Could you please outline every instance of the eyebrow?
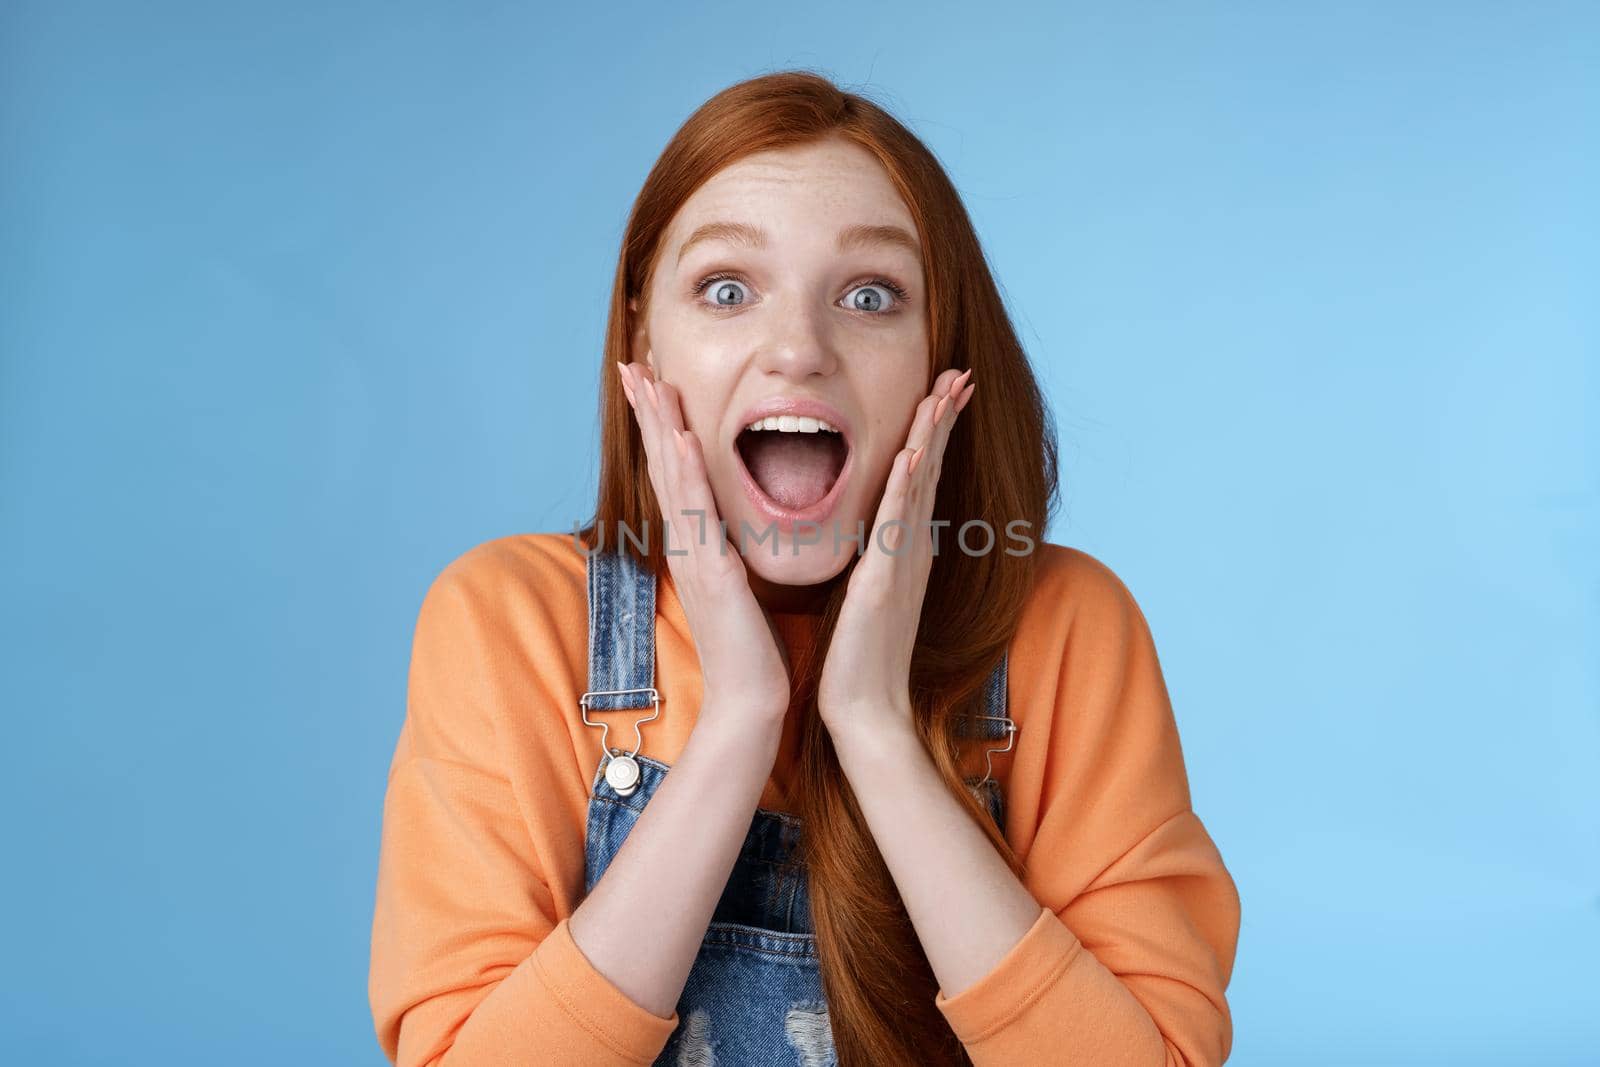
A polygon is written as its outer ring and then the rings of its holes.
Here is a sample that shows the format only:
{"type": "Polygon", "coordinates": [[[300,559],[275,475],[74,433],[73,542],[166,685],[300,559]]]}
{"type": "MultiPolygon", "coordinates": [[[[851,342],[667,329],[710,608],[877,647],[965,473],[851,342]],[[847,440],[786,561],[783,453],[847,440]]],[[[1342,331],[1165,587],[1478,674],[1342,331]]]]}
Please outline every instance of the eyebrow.
{"type": "MultiPolygon", "coordinates": [[[[894,225],[876,225],[858,224],[844,228],[838,235],[836,246],[840,253],[868,246],[899,247],[920,259],[921,247],[917,238],[904,228],[894,225]]],[[[761,228],[745,223],[717,221],[704,224],[693,231],[680,247],[678,257],[680,263],[691,247],[702,241],[719,241],[754,248],[766,247],[767,236],[761,228]]]]}

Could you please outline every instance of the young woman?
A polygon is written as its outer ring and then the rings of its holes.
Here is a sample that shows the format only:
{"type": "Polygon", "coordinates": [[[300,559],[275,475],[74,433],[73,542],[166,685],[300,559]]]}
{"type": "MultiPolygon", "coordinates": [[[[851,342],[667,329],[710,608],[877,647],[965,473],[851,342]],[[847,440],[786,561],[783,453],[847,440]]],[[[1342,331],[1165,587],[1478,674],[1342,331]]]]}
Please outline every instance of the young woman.
{"type": "Polygon", "coordinates": [[[1192,806],[1169,699],[1145,617],[1118,576],[1086,552],[1041,541],[1056,484],[1055,448],[1043,401],[956,191],[928,149],[882,109],[807,72],[783,72],[729,87],[697,110],[664,150],[633,207],[615,280],[603,370],[601,472],[597,512],[582,531],[496,538],[453,560],[429,589],[417,623],[406,717],[388,777],[369,990],[380,1046],[396,1064],[990,1065],[1222,1063],[1232,1043],[1226,990],[1240,921],[1236,889],[1192,806]]]}

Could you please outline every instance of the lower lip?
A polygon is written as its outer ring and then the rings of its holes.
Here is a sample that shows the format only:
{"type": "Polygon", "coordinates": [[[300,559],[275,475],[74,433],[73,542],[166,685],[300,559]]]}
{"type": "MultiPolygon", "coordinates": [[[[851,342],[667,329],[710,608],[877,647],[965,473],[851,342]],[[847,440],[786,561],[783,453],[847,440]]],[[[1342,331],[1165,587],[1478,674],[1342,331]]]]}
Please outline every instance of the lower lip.
{"type": "Polygon", "coordinates": [[[765,493],[750,473],[736,445],[734,450],[741,481],[747,497],[758,514],[781,533],[793,535],[796,524],[805,523],[815,524],[820,527],[833,513],[842,495],[853,465],[854,451],[851,447],[838,476],[826,495],[814,504],[804,509],[794,509],[783,506],[765,493]]]}

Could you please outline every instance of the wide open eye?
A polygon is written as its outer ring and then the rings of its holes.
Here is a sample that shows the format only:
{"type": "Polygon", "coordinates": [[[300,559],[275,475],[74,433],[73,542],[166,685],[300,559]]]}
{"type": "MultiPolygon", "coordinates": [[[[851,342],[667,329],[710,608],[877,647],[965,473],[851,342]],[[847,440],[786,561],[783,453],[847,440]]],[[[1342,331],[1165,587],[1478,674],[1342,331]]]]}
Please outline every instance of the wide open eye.
{"type": "Polygon", "coordinates": [[[747,301],[746,289],[743,282],[730,277],[711,277],[700,283],[697,293],[709,293],[705,302],[717,307],[725,308],[738,307],[747,301]]]}
{"type": "Polygon", "coordinates": [[[880,280],[863,284],[851,290],[845,297],[845,304],[852,310],[871,313],[886,313],[895,309],[904,297],[904,292],[885,281],[880,280]]]}

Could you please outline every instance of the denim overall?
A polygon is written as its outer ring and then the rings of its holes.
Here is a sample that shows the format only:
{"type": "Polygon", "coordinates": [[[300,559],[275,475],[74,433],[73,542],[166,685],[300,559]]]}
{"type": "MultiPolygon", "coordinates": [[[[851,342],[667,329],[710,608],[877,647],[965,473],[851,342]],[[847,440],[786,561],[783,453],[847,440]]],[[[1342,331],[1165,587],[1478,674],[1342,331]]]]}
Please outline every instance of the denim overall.
{"type": "MultiPolygon", "coordinates": [[[[805,872],[785,865],[800,838],[801,820],[789,814],[757,809],[676,1008],[681,1020],[654,1064],[704,1067],[836,1067],[837,1060],[820,978],[805,872]]],[[[603,551],[587,557],[588,619],[588,691],[581,702],[590,711],[653,709],[636,720],[642,725],[660,711],[654,683],[656,579],[626,552],[603,551]]],[[[634,734],[633,758],[641,771],[637,787],[624,796],[606,779],[606,763],[630,750],[602,736],[603,754],[593,780],[586,824],[585,895],[596,885],[670,767],[638,752],[639,730],[629,731],[634,734]]],[[[1007,741],[1006,752],[1015,726],[1006,715],[1006,661],[1003,657],[984,687],[984,714],[964,719],[964,736],[1007,741]]],[[[996,780],[967,779],[980,794],[996,824],[1003,826],[1003,799],[996,780]]]]}

